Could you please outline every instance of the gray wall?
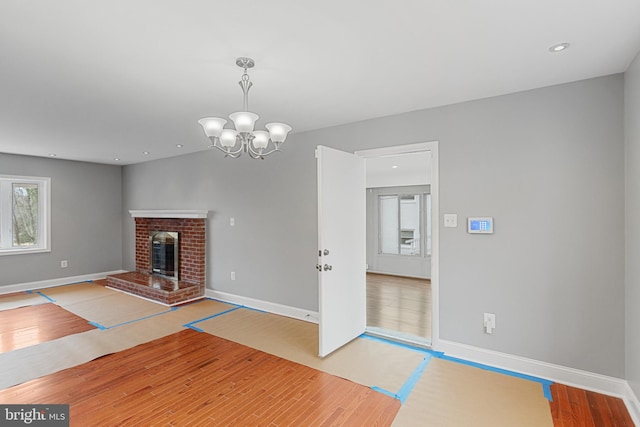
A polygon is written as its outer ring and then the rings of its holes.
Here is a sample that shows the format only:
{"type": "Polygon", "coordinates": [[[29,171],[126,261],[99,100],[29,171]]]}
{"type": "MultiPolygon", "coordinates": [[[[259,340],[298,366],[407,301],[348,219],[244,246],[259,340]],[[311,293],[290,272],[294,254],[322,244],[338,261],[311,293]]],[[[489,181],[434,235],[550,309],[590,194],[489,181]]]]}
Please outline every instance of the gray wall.
{"type": "MultiPolygon", "coordinates": [[[[125,269],[135,269],[135,224],[128,211],[132,209],[209,209],[207,253],[207,287],[222,291],[310,310],[317,310],[316,248],[317,244],[316,220],[315,165],[314,151],[299,144],[292,139],[286,142],[283,153],[277,153],[262,162],[243,157],[236,160],[224,158],[222,153],[213,150],[125,167],[123,172],[124,204],[124,249],[125,269]],[[236,272],[236,281],[229,280],[231,271],[236,272]],[[235,218],[235,227],[230,226],[230,217],[235,218]]],[[[203,145],[207,142],[203,134],[203,145]]]]}
{"type": "MultiPolygon", "coordinates": [[[[262,161],[230,160],[213,151],[125,167],[123,173],[124,209],[209,209],[215,212],[210,220],[209,287],[246,296],[308,309],[317,310],[316,250],[316,180],[314,148],[320,144],[349,151],[439,140],[441,213],[457,213],[460,218],[477,215],[494,215],[496,233],[490,236],[468,235],[463,227],[440,229],[440,338],[617,377],[624,376],[624,195],[623,76],[616,75],[595,79],[291,135],[282,155],[262,161]],[[498,327],[491,336],[482,332],[482,312],[496,313],[498,327]],[[237,271],[238,281],[229,281],[229,271],[237,271]],[[236,217],[236,227],[229,227],[230,216],[236,217]]],[[[126,219],[124,235],[125,268],[133,268],[134,220],[126,219]]]]}
{"type": "Polygon", "coordinates": [[[1,286],[117,270],[121,269],[122,264],[121,167],[53,159],[4,154],[0,154],[0,174],[51,177],[51,252],[16,255],[0,256],[0,292],[2,292],[1,286]],[[68,268],[60,269],[60,260],[68,259],[68,268]]]}
{"type": "Polygon", "coordinates": [[[625,123],[626,145],[626,306],[626,378],[637,396],[640,396],[640,225],[639,221],[640,217],[640,53],[625,75],[625,106],[626,118],[625,123]]]}

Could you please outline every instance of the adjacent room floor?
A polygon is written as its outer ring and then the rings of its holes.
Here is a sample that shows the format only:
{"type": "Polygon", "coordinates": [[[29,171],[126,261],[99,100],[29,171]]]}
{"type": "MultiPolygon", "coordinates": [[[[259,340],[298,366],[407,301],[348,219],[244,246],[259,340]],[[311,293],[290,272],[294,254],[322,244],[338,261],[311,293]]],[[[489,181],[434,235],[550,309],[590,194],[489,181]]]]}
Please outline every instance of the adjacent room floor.
{"type": "Polygon", "coordinates": [[[91,283],[83,283],[0,297],[0,404],[17,403],[41,404],[70,403],[71,425],[230,425],[285,425],[504,426],[633,425],[621,400],[536,379],[524,379],[516,375],[506,375],[486,367],[473,366],[448,356],[365,335],[323,359],[317,357],[318,332],[315,324],[208,299],[173,309],[91,283]]]}
{"type": "Polygon", "coordinates": [[[421,279],[373,273],[367,273],[367,326],[386,335],[395,336],[430,345],[431,339],[431,319],[432,315],[431,306],[431,283],[429,279],[421,279]]]}

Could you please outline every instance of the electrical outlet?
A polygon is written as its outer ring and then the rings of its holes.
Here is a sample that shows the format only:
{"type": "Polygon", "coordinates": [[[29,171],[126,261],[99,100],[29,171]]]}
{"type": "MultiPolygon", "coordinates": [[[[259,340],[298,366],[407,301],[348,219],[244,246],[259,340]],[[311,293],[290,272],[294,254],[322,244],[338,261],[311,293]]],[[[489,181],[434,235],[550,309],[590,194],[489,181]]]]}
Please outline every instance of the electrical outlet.
{"type": "Polygon", "coordinates": [[[232,271],[230,275],[232,281],[235,281],[236,279],[236,273],[232,271]]]}
{"type": "Polygon", "coordinates": [[[68,266],[68,260],[62,260],[60,264],[60,267],[63,268],[67,268],[68,266]]]}
{"type": "Polygon", "coordinates": [[[493,330],[496,326],[496,318],[495,314],[491,313],[484,313],[484,319],[483,326],[484,324],[485,333],[490,334],[492,334],[493,330]]]}

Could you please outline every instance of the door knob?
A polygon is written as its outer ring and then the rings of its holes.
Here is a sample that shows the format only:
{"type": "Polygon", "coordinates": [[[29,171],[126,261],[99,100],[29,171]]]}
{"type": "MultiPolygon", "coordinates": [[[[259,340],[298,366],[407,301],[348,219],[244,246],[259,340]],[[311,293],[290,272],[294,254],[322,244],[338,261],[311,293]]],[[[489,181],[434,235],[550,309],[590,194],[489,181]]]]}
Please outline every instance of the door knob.
{"type": "Polygon", "coordinates": [[[325,264],[324,267],[324,271],[332,270],[332,266],[327,264],[325,264]]]}

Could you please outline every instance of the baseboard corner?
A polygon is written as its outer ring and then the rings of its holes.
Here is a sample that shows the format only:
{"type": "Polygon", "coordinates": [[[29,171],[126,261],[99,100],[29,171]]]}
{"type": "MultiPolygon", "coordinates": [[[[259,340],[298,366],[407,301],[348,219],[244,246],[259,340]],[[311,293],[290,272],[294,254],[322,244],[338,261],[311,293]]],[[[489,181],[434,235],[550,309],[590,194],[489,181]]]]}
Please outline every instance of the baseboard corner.
{"type": "Polygon", "coordinates": [[[637,426],[640,426],[640,401],[627,381],[626,387],[626,391],[625,395],[623,399],[633,421],[637,426]]]}

